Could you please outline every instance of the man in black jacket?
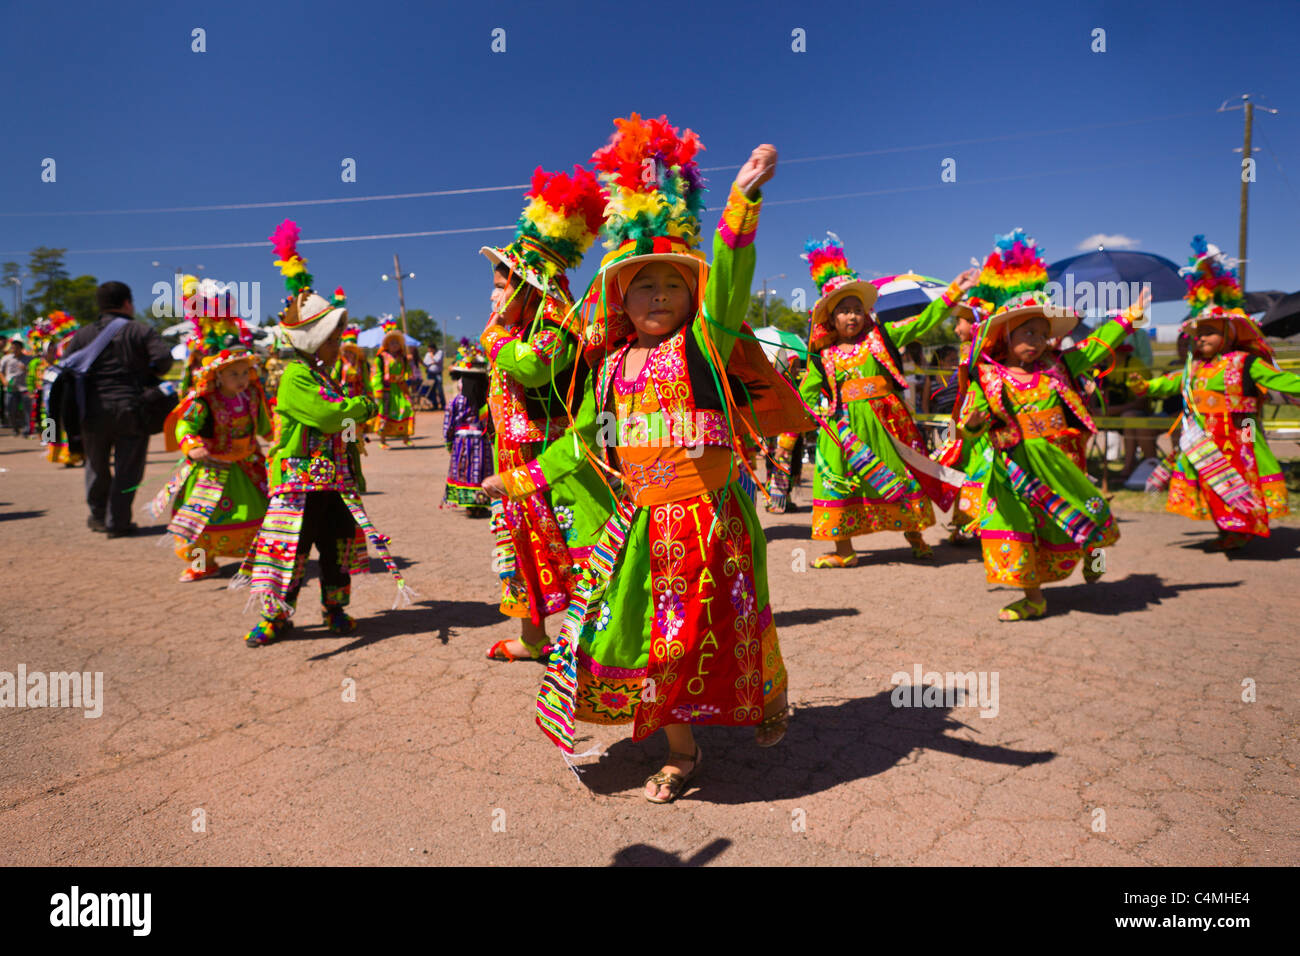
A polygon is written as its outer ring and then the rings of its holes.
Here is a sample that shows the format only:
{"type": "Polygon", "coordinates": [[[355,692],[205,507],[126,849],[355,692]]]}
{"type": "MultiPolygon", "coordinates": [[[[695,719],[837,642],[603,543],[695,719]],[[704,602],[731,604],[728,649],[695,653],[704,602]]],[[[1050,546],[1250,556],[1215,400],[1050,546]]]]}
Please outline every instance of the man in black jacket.
{"type": "MultiPolygon", "coordinates": [[[[141,393],[172,366],[171,349],[153,328],[140,321],[131,320],[114,337],[91,366],[85,377],[85,416],[81,428],[86,463],[85,480],[89,528],[112,537],[130,536],[136,529],[131,520],[135,491],[143,479],[149,438],[137,415],[141,393]]],[[[134,310],[131,290],[126,284],[110,280],[97,289],[98,320],[77,331],[65,351],[65,357],[90,344],[111,320],[120,315],[132,320],[134,310]]]]}

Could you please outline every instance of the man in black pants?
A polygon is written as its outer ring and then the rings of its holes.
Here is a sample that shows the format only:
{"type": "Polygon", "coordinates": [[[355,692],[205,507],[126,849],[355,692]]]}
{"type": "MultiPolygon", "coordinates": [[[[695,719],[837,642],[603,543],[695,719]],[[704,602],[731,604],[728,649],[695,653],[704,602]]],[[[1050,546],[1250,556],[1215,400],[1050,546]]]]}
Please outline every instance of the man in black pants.
{"type": "Polygon", "coordinates": [[[65,351],[65,358],[94,341],[98,334],[118,315],[131,319],[106,346],[85,375],[85,415],[81,428],[85,459],[85,488],[89,510],[88,527],[111,537],[130,536],[137,528],[130,520],[136,489],[142,481],[150,437],[138,421],[137,408],[142,392],[172,366],[171,349],[153,328],[135,319],[131,289],[124,283],[112,281],[100,285],[97,291],[98,320],[77,331],[65,351]]]}

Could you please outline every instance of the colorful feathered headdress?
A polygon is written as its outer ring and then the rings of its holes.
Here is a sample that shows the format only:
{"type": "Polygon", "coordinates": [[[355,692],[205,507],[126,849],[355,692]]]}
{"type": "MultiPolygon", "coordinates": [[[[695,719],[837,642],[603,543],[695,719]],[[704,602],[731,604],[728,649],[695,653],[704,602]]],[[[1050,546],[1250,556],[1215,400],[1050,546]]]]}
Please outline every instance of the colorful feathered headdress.
{"type": "Polygon", "coordinates": [[[868,314],[879,294],[875,285],[860,278],[857,272],[849,266],[840,238],[829,230],[825,240],[808,239],[801,256],[808,264],[811,277],[818,288],[819,297],[812,308],[812,327],[809,348],[818,351],[836,342],[838,338],[833,319],[833,306],[841,300],[850,296],[858,296],[868,314]]]}
{"type": "Polygon", "coordinates": [[[606,145],[592,154],[592,162],[610,193],[605,228],[607,249],[637,256],[660,251],[655,240],[677,240],[689,250],[698,247],[700,239],[700,220],[704,207],[704,181],[694,157],[704,148],[696,134],[688,129],[681,133],[663,117],[644,120],[634,112],[627,118],[615,118],[616,131],[606,145]]]}
{"type": "Polygon", "coordinates": [[[1222,321],[1232,340],[1227,347],[1247,350],[1273,362],[1273,352],[1264,337],[1263,331],[1244,309],[1245,296],[1234,264],[1215,246],[1208,243],[1203,235],[1196,235],[1191,242],[1193,253],[1186,267],[1180,270],[1188,287],[1183,299],[1188,303],[1189,313],[1182,326],[1186,330],[1204,321],[1222,321]]]}
{"type": "Polygon", "coordinates": [[[1042,249],[1020,227],[1007,234],[994,236],[995,246],[984,262],[976,285],[967,294],[966,303],[975,313],[977,324],[971,362],[977,361],[980,354],[996,342],[1004,329],[1008,331],[1021,321],[1040,316],[1049,321],[1049,337],[1058,338],[1068,334],[1078,322],[1075,311],[1054,304],[1046,289],[1049,277],[1042,249]]]}
{"type": "Polygon", "coordinates": [[[1207,243],[1204,235],[1196,235],[1191,242],[1193,254],[1181,271],[1188,289],[1184,296],[1189,308],[1188,319],[1205,318],[1249,317],[1244,308],[1244,295],[1236,270],[1217,247],[1207,243]]]}
{"type": "Polygon", "coordinates": [[[505,248],[482,247],[480,252],[496,264],[503,264],[530,285],[545,293],[556,294],[567,304],[572,302],[566,272],[578,266],[600,232],[607,196],[590,170],[575,166],[571,175],[563,172],[547,172],[540,167],[534,171],[530,190],[524,195],[528,202],[518,219],[515,240],[505,248]]]}
{"type": "Polygon", "coordinates": [[[206,355],[212,355],[235,346],[251,346],[252,334],[240,317],[233,284],[224,284],[210,278],[200,280],[193,276],[185,276],[182,281],[184,311],[191,324],[189,347],[191,354],[197,358],[206,355]]]}
{"type": "Polygon", "coordinates": [[[69,314],[60,310],[56,310],[49,315],[45,323],[44,337],[49,340],[57,342],[74,333],[79,326],[78,322],[69,314]]]}
{"type": "Polygon", "coordinates": [[[355,326],[348,326],[341,335],[341,344],[356,346],[358,343],[359,327],[355,326]]]}
{"type": "Polygon", "coordinates": [[[314,354],[331,334],[339,323],[347,324],[347,310],[333,303],[311,290],[313,276],[306,271],[306,260],[298,254],[296,248],[300,233],[299,225],[286,218],[269,237],[276,257],[275,263],[284,278],[287,292],[284,309],[280,313],[281,334],[293,348],[308,354],[314,354]]]}

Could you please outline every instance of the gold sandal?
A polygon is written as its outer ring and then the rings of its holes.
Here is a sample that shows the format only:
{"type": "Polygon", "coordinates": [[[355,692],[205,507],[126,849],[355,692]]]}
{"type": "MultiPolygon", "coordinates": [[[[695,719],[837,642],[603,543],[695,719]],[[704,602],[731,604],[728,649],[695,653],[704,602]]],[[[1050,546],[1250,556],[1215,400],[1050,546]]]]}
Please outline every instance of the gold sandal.
{"type": "Polygon", "coordinates": [[[858,556],[856,552],[847,557],[834,553],[823,554],[814,559],[812,566],[816,569],[833,568],[851,568],[857,566],[858,556]]]}
{"type": "Polygon", "coordinates": [[[646,801],[656,804],[666,804],[675,801],[684,791],[687,785],[698,771],[702,760],[702,752],[697,744],[694,756],[670,751],[669,760],[692,761],[692,768],[687,774],[659,771],[647,778],[642,788],[653,784],[657,787],[666,786],[670,789],[667,798],[661,799],[657,797],[645,796],[646,801]]]}
{"type": "Polygon", "coordinates": [[[1032,602],[1026,597],[1001,609],[999,616],[999,621],[1006,622],[1016,622],[1041,618],[1045,616],[1047,605],[1046,599],[1038,603],[1032,602]]]}
{"type": "Polygon", "coordinates": [[[776,712],[766,717],[756,726],[755,741],[759,747],[771,747],[780,743],[786,734],[791,714],[791,710],[788,703],[776,712]],[[765,732],[771,732],[772,736],[769,738],[765,736],[765,732]]]}

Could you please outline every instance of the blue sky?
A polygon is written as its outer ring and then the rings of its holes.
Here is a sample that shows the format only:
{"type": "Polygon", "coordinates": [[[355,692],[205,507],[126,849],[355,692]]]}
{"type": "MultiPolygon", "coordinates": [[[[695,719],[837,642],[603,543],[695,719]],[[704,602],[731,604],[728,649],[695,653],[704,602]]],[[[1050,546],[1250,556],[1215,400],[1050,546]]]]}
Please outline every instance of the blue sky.
{"type": "MultiPolygon", "coordinates": [[[[1236,255],[1242,113],[1215,113],[1222,101],[1249,92],[1281,114],[1256,113],[1257,181],[1252,187],[1249,288],[1300,289],[1300,86],[1294,60],[1300,3],[1254,2],[1240,14],[1221,3],[872,4],[729,2],[672,6],[639,4],[155,3],[11,4],[0,43],[8,107],[0,160],[0,259],[42,244],[69,248],[69,271],[128,281],[141,304],[173,265],[204,264],[204,276],[262,283],[262,312],[272,312],[283,289],[265,238],[285,216],[300,223],[305,239],[512,225],[524,203],[520,191],[254,209],[91,215],[65,213],[329,199],[525,183],[534,167],[566,168],[605,142],[616,115],[661,113],[701,134],[714,207],[753,145],[772,141],[783,159],[760,224],[757,278],[786,274],[772,284],[784,296],[811,285],[798,254],[805,238],[833,230],[843,239],[851,264],[868,276],[913,270],[947,279],[990,250],[993,235],[1022,225],[1055,261],[1092,235],[1114,235],[1181,263],[1196,232],[1236,255]],[[162,252],[153,248],[243,243],[254,247],[162,252]],[[39,181],[44,157],[57,161],[57,182],[39,181]],[[340,181],[343,158],[356,159],[357,182],[340,181]],[[957,182],[940,182],[941,163],[956,160],[957,182]],[[492,29],[506,30],[506,52],[491,52],[492,29]],[[206,53],[190,51],[195,27],[206,30],[206,53]],[[791,51],[794,29],[806,30],[807,53],[791,51]],[[1106,53],[1090,51],[1095,28],[1105,29],[1106,53]]],[[[509,241],[502,231],[301,246],[321,289],[345,286],[354,315],[396,310],[396,289],[380,280],[396,251],[416,278],[407,285],[407,306],[425,308],[457,334],[477,334],[486,316],[491,274],[477,247],[509,241]]],[[[597,252],[577,277],[585,285],[597,252]]],[[[1181,314],[1168,305],[1156,321],[1181,314]]]]}

